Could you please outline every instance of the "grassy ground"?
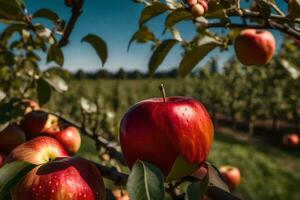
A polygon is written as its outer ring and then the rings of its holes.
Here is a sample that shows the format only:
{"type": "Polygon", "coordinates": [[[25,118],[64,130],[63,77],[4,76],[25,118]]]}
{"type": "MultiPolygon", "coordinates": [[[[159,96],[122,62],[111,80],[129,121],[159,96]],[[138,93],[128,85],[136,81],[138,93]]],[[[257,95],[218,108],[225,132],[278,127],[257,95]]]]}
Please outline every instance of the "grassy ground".
{"type": "MultiPolygon", "coordinates": [[[[223,128],[217,130],[213,147],[208,160],[216,166],[227,164],[238,166],[241,172],[242,178],[241,187],[234,193],[238,196],[246,200],[299,200],[300,190],[299,191],[300,181],[300,149],[292,150],[287,150],[279,146],[271,146],[258,138],[254,140],[241,139],[241,133],[227,128],[225,132],[223,128]]],[[[162,80],[138,81],[126,81],[118,82],[114,80],[91,81],[86,80],[78,82],[71,83],[72,89],[61,97],[55,96],[53,100],[47,107],[64,113],[80,121],[79,96],[83,96],[93,100],[101,98],[106,103],[105,107],[110,110],[114,111],[116,115],[114,122],[114,133],[117,133],[118,125],[120,118],[128,108],[132,104],[143,99],[160,95],[157,87],[162,80]]],[[[192,84],[187,87],[182,80],[163,80],[165,84],[168,95],[180,95],[197,96],[194,89],[197,86],[192,84]]],[[[96,150],[92,141],[87,138],[83,137],[83,143],[79,155],[95,161],[99,161],[96,150]]]]}

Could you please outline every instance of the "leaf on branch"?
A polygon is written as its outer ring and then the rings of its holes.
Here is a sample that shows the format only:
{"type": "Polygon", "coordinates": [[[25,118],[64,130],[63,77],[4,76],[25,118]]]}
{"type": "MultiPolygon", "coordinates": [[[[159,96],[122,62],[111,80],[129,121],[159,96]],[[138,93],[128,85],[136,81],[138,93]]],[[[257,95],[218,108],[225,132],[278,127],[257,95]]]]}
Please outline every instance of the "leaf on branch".
{"type": "Polygon", "coordinates": [[[24,2],[19,0],[0,0],[0,19],[8,20],[23,21],[24,21],[25,17],[24,6],[24,2]]]}
{"type": "Polygon", "coordinates": [[[50,85],[58,92],[60,93],[64,92],[68,90],[68,86],[67,84],[61,77],[57,76],[54,75],[49,78],[44,78],[49,84],[50,85]]]}
{"type": "Polygon", "coordinates": [[[216,18],[226,20],[228,19],[228,15],[227,17],[225,10],[221,4],[219,3],[221,2],[215,1],[209,1],[208,6],[209,8],[208,13],[205,14],[205,18],[216,18]]]}
{"type": "Polygon", "coordinates": [[[280,62],[283,67],[288,71],[291,77],[295,80],[299,78],[300,76],[300,71],[298,70],[293,66],[292,66],[290,62],[284,59],[281,59],[280,62]]]}
{"type": "Polygon", "coordinates": [[[89,114],[94,113],[98,112],[97,111],[97,105],[89,100],[83,97],[81,97],[80,101],[82,110],[89,114]]]}
{"type": "Polygon", "coordinates": [[[150,75],[152,76],[158,68],[165,58],[169,52],[176,43],[178,43],[178,40],[172,39],[167,39],[169,40],[164,40],[156,49],[153,53],[152,55],[148,66],[150,75]]]}
{"type": "Polygon", "coordinates": [[[137,32],[135,32],[130,41],[128,45],[128,47],[127,51],[129,51],[131,45],[134,41],[138,43],[145,43],[149,41],[151,41],[155,42],[156,40],[155,36],[154,35],[149,29],[147,26],[145,26],[141,27],[137,32]]]}
{"type": "Polygon", "coordinates": [[[19,32],[23,30],[28,30],[28,25],[27,25],[23,23],[16,23],[12,24],[5,29],[0,36],[0,40],[3,41],[7,42],[14,33],[19,32]]]}
{"type": "Polygon", "coordinates": [[[37,92],[38,100],[40,105],[44,105],[45,104],[50,100],[52,92],[50,84],[43,78],[41,78],[36,81],[37,86],[36,90],[37,88],[37,92]]]}
{"type": "Polygon", "coordinates": [[[51,46],[48,51],[47,60],[48,63],[53,61],[57,63],[58,65],[63,66],[64,62],[64,55],[61,48],[56,44],[55,44],[51,45],[51,46]]]}
{"type": "Polygon", "coordinates": [[[32,17],[35,18],[45,18],[56,23],[60,20],[59,16],[53,11],[49,9],[44,8],[42,9],[41,9],[35,12],[32,17]]]}
{"type": "Polygon", "coordinates": [[[127,186],[128,191],[130,199],[133,200],[160,200],[164,199],[164,187],[163,174],[158,168],[151,164],[146,162],[141,161],[137,161],[133,167],[128,179],[127,186]]]}
{"type": "Polygon", "coordinates": [[[5,200],[10,198],[10,192],[13,187],[30,171],[36,166],[34,165],[29,163],[23,162],[14,162],[6,164],[0,169],[0,178],[1,176],[0,183],[0,200],[5,200]]]}
{"type": "Polygon", "coordinates": [[[0,89],[0,103],[6,96],[7,95],[3,92],[4,91],[0,89]]]}
{"type": "Polygon", "coordinates": [[[166,0],[166,3],[170,9],[176,9],[181,8],[184,6],[176,0],[166,0]]]}
{"type": "Polygon", "coordinates": [[[101,60],[102,61],[102,65],[104,66],[107,60],[108,55],[108,51],[107,46],[105,41],[96,35],[90,34],[86,36],[82,39],[82,42],[86,42],[90,44],[95,50],[97,54],[101,60]]]}
{"type": "Polygon", "coordinates": [[[257,5],[260,7],[261,11],[261,13],[264,19],[268,19],[270,16],[272,12],[270,2],[267,0],[256,0],[257,5]]]}
{"type": "Polygon", "coordinates": [[[186,200],[202,200],[204,197],[208,187],[209,181],[209,175],[207,174],[202,181],[198,182],[191,183],[188,187],[186,192],[185,199],[186,200]]]}
{"type": "Polygon", "coordinates": [[[159,2],[155,2],[151,5],[144,8],[146,9],[143,10],[139,20],[140,27],[142,27],[144,24],[145,23],[154,17],[155,17],[163,13],[168,10],[169,10],[169,8],[166,4],[159,2]]]}
{"type": "Polygon", "coordinates": [[[182,21],[188,20],[192,20],[193,18],[192,14],[185,9],[181,8],[170,13],[166,18],[165,23],[164,32],[171,28],[172,27],[176,24],[182,21]]]}
{"type": "Polygon", "coordinates": [[[220,46],[220,43],[213,39],[209,37],[204,37],[198,42],[198,46],[192,50],[188,51],[187,51],[182,60],[179,67],[179,72],[182,77],[185,77],[201,60],[209,53],[217,47],[220,46]]]}

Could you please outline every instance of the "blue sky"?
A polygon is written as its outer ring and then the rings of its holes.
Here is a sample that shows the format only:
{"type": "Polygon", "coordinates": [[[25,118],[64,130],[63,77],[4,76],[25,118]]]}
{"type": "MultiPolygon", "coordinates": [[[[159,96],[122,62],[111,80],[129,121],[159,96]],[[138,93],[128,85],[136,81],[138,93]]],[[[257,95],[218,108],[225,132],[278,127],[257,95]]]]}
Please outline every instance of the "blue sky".
{"type": "MultiPolygon", "coordinates": [[[[127,45],[132,35],[138,29],[138,18],[143,8],[142,5],[133,3],[131,0],[85,0],[84,11],[76,26],[70,39],[71,44],[63,49],[65,56],[65,68],[75,72],[78,68],[90,71],[98,70],[101,66],[101,62],[89,45],[80,42],[81,38],[88,33],[93,33],[99,35],[108,43],[109,53],[108,61],[104,68],[115,71],[122,67],[129,70],[136,69],[147,71],[147,65],[151,54],[149,45],[133,44],[129,52],[127,52],[127,45]]],[[[69,8],[64,6],[63,0],[25,0],[29,13],[31,13],[41,8],[46,7],[52,9],[58,13],[63,19],[67,20],[70,15],[69,8]]],[[[164,62],[160,68],[162,70],[177,66],[180,61],[180,47],[175,47],[171,53],[164,62]]],[[[161,36],[163,25],[163,18],[159,17],[148,25],[153,29],[157,36],[161,36]]],[[[195,32],[194,26],[190,23],[185,23],[179,26],[179,29],[183,30],[183,36],[189,38],[193,36],[195,32]]],[[[232,49],[219,55],[218,51],[212,53],[209,57],[217,54],[221,60],[225,60],[232,55],[232,49]]],[[[40,63],[43,68],[47,67],[46,61],[40,63]]],[[[203,65],[206,61],[199,63],[199,66],[203,65]]],[[[163,37],[167,38],[169,35],[167,34],[163,37]]],[[[279,41],[279,37],[275,38],[279,41]]]]}

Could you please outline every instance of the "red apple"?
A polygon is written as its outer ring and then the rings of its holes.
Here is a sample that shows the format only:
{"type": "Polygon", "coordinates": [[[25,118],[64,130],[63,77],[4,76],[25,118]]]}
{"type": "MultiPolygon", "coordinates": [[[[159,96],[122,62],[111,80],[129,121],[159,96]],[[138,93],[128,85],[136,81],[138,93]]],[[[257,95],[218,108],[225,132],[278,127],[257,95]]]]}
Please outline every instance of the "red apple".
{"type": "Polygon", "coordinates": [[[12,190],[12,199],[15,200],[84,200],[105,200],[105,190],[103,180],[101,174],[93,164],[83,158],[77,157],[69,157],[67,158],[58,158],[51,162],[37,167],[30,171],[18,185],[12,190]]]}
{"type": "Polygon", "coordinates": [[[62,145],[55,139],[51,137],[43,136],[41,136],[28,141],[16,147],[8,156],[6,160],[7,162],[18,161],[25,161],[34,164],[38,165],[46,163],[58,157],[66,157],[69,155],[68,154],[62,145]]]}
{"type": "Polygon", "coordinates": [[[186,0],[186,4],[190,7],[191,7],[197,4],[198,2],[198,0],[186,0]]]}
{"type": "Polygon", "coordinates": [[[28,140],[36,137],[41,136],[42,133],[46,131],[50,131],[52,129],[56,129],[57,126],[58,128],[58,118],[55,116],[42,111],[35,111],[31,112],[26,115],[25,116],[21,123],[21,127],[25,132],[28,140]]]}
{"type": "Polygon", "coordinates": [[[35,110],[39,110],[40,108],[39,104],[37,102],[30,99],[22,99],[22,104],[24,105],[25,109],[25,114],[29,113],[35,110]]]}
{"type": "Polygon", "coordinates": [[[0,153],[0,168],[4,165],[5,161],[5,155],[2,153],[0,153]]]}
{"type": "Polygon", "coordinates": [[[274,37],[271,32],[263,30],[248,29],[244,29],[246,30],[241,31],[239,35],[237,37],[234,44],[235,52],[237,57],[242,64],[247,65],[257,65],[259,66],[267,64],[272,58],[274,54],[276,46],[276,42],[274,37]]]}
{"type": "Polygon", "coordinates": [[[299,146],[300,142],[300,140],[299,135],[298,135],[294,133],[292,134],[285,134],[283,137],[282,141],[285,146],[291,148],[295,148],[299,146]]]}
{"type": "Polygon", "coordinates": [[[220,172],[222,176],[226,182],[231,191],[237,188],[240,184],[240,180],[241,178],[239,169],[236,167],[227,165],[225,166],[221,166],[219,169],[220,172]]]}
{"type": "Polygon", "coordinates": [[[81,144],[81,137],[78,131],[75,127],[71,126],[64,129],[64,130],[52,132],[51,131],[49,132],[46,131],[45,133],[53,137],[59,141],[65,148],[68,152],[72,154],[76,153],[79,149],[81,144]]]}
{"type": "Polygon", "coordinates": [[[0,152],[7,154],[17,146],[25,142],[26,139],[24,131],[16,124],[14,123],[12,124],[10,124],[5,127],[4,128],[0,133],[0,152]]]}
{"type": "Polygon", "coordinates": [[[137,160],[147,161],[155,165],[161,169],[165,176],[167,181],[178,179],[190,174],[198,169],[205,161],[213,142],[214,130],[211,118],[203,105],[195,99],[186,97],[170,97],[165,99],[161,98],[155,98],[142,101],[138,103],[129,110],[122,119],[120,127],[120,141],[122,150],[127,164],[131,168],[137,160]]]}

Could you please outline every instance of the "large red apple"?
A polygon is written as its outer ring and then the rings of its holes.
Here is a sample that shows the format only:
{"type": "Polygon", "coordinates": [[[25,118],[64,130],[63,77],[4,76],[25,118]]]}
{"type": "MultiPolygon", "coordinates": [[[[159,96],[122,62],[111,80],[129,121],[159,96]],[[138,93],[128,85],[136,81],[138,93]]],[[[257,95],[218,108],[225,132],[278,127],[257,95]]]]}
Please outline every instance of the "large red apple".
{"type": "Polygon", "coordinates": [[[40,134],[46,131],[47,130],[48,131],[52,129],[52,128],[55,129],[58,125],[58,118],[55,116],[42,111],[34,111],[27,114],[22,121],[21,124],[22,129],[25,131],[28,140],[42,135],[40,134]]]}
{"type": "Polygon", "coordinates": [[[294,133],[292,134],[285,134],[283,137],[282,141],[285,146],[290,148],[294,148],[299,146],[300,142],[300,140],[299,135],[298,135],[294,133]]]}
{"type": "Polygon", "coordinates": [[[142,101],[138,103],[129,110],[122,119],[120,127],[120,139],[121,147],[128,165],[131,168],[137,160],[147,161],[155,165],[161,169],[165,176],[167,181],[174,180],[190,174],[198,169],[204,162],[210,150],[213,141],[214,131],[212,121],[207,111],[203,105],[193,98],[181,97],[170,97],[168,98],[155,98],[142,101]]]}
{"type": "Polygon", "coordinates": [[[82,200],[105,200],[105,190],[103,180],[101,174],[93,164],[83,158],[77,157],[69,157],[67,158],[58,158],[51,162],[37,167],[30,171],[18,185],[12,190],[12,200],[82,200]]]}
{"type": "Polygon", "coordinates": [[[71,126],[64,129],[64,130],[52,132],[47,132],[45,133],[53,137],[59,141],[65,148],[68,152],[72,154],[76,153],[79,149],[81,144],[81,137],[78,131],[75,127],[71,126]]]}
{"type": "Polygon", "coordinates": [[[5,161],[5,155],[2,153],[0,153],[0,168],[4,165],[5,161]]]}
{"type": "Polygon", "coordinates": [[[24,131],[16,124],[14,123],[12,124],[8,124],[0,133],[0,152],[7,154],[17,146],[25,142],[26,139],[24,131]]]}
{"type": "Polygon", "coordinates": [[[231,191],[235,189],[240,185],[240,181],[241,177],[239,169],[236,167],[227,165],[225,166],[221,166],[219,169],[220,172],[222,176],[226,182],[231,191]]]}
{"type": "Polygon", "coordinates": [[[35,101],[30,99],[22,99],[22,104],[24,105],[25,109],[25,114],[27,114],[35,110],[39,110],[40,108],[39,104],[35,101]]]}
{"type": "Polygon", "coordinates": [[[41,136],[28,141],[16,147],[8,156],[6,160],[7,162],[18,161],[25,161],[34,164],[38,165],[46,163],[58,157],[66,157],[69,155],[68,154],[62,145],[55,139],[51,137],[43,136],[41,136]]]}
{"type": "Polygon", "coordinates": [[[246,29],[242,31],[241,31],[239,35],[237,37],[234,44],[234,47],[236,55],[240,62],[245,65],[255,65],[259,66],[267,64],[272,58],[275,52],[276,44],[275,38],[274,37],[271,32],[263,30],[250,29],[246,29]]]}

